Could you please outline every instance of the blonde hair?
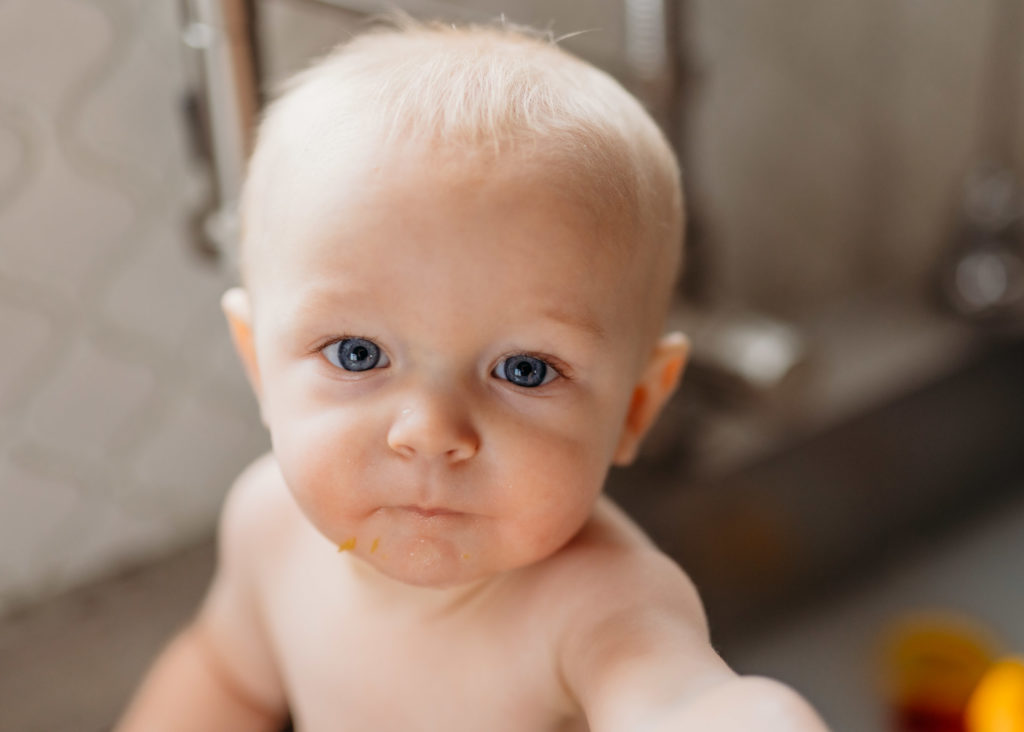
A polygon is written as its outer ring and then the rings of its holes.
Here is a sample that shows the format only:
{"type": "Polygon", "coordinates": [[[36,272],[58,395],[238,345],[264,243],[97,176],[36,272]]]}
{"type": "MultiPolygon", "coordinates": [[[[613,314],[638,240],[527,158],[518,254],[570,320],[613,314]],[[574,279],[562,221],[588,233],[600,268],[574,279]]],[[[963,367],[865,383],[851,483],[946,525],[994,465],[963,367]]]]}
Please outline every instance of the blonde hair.
{"type": "Polygon", "coordinates": [[[659,293],[655,307],[663,313],[681,260],[683,210],[679,167],[663,134],[639,103],[609,75],[561,49],[550,35],[513,25],[465,26],[417,22],[398,16],[389,25],[356,36],[290,79],[264,113],[241,202],[243,265],[247,240],[259,236],[261,207],[278,165],[287,165],[287,160],[275,160],[271,150],[284,142],[302,145],[322,129],[349,139],[419,140],[479,155],[526,155],[543,160],[601,216],[618,214],[640,241],[629,243],[652,258],[649,290],[659,293]]]}

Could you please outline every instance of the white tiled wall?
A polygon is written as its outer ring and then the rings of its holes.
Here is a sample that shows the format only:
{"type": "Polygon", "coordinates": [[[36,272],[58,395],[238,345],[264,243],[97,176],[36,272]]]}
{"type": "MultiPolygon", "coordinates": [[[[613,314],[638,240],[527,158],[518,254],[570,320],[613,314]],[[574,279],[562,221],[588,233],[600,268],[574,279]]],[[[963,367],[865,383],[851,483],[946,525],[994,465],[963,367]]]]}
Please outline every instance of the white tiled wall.
{"type": "Polygon", "coordinates": [[[189,160],[180,117],[184,74],[177,42],[177,3],[135,0],[9,0],[0,4],[0,610],[173,548],[211,528],[218,505],[234,473],[267,444],[239,368],[235,365],[216,300],[227,282],[215,266],[192,253],[190,217],[203,196],[203,177],[189,160]]]}

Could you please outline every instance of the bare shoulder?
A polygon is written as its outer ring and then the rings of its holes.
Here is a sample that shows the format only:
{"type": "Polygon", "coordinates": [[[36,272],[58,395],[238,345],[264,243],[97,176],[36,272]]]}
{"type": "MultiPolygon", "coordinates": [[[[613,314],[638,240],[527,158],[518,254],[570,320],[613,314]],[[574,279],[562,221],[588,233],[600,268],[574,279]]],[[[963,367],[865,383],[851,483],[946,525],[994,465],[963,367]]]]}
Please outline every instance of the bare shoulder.
{"type": "Polygon", "coordinates": [[[267,453],[253,460],[238,476],[229,491],[225,502],[224,515],[229,520],[257,520],[261,517],[270,518],[267,514],[271,513],[285,503],[291,504],[291,500],[276,460],[272,453],[267,453]]]}
{"type": "Polygon", "coordinates": [[[551,594],[548,605],[558,608],[555,637],[560,674],[568,691],[585,712],[594,729],[641,729],[636,723],[637,716],[735,676],[711,646],[703,608],[694,585],[682,569],[656,547],[628,517],[608,500],[602,500],[582,532],[546,564],[542,582],[551,594]]]}
{"type": "Polygon", "coordinates": [[[549,602],[562,608],[557,639],[557,654],[560,675],[571,698],[580,706],[593,730],[745,730],[826,732],[826,728],[811,706],[788,686],[769,679],[737,676],[713,649],[700,599],[694,586],[681,567],[657,549],[629,519],[609,501],[602,501],[583,531],[546,566],[553,587],[561,586],[563,594],[549,602]]]}
{"type": "Polygon", "coordinates": [[[666,613],[706,638],[706,622],[699,596],[692,582],[680,566],[658,549],[636,524],[608,498],[601,498],[591,518],[577,536],[557,554],[546,561],[544,584],[568,600],[572,608],[573,625],[579,627],[579,620],[614,616],[624,613],[666,613]],[[564,590],[568,587],[573,590],[568,599],[564,590]]]}
{"type": "Polygon", "coordinates": [[[276,554],[293,533],[300,519],[299,511],[286,486],[273,454],[268,453],[254,460],[238,477],[227,494],[219,521],[219,561],[221,571],[251,571],[255,566],[263,563],[266,557],[276,554]]]}
{"type": "Polygon", "coordinates": [[[236,479],[226,498],[219,525],[217,566],[211,585],[193,627],[219,677],[240,696],[258,708],[278,711],[284,708],[284,694],[273,651],[273,642],[265,621],[264,597],[266,588],[273,583],[267,577],[276,557],[294,534],[293,515],[297,512],[272,457],[268,455],[256,460],[236,479]]]}

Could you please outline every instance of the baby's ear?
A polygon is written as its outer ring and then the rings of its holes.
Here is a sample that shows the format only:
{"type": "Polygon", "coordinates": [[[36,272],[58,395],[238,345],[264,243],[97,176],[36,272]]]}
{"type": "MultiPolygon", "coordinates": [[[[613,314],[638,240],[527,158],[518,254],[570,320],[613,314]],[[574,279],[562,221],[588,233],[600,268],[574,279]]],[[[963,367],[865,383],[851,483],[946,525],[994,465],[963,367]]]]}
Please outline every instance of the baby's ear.
{"type": "Polygon", "coordinates": [[[682,333],[674,332],[661,337],[654,349],[647,366],[634,389],[620,439],[613,458],[613,463],[617,465],[628,465],[634,460],[643,439],[666,403],[677,387],[686,364],[689,348],[689,341],[682,333]]]}
{"type": "Polygon", "coordinates": [[[234,287],[225,292],[221,299],[222,309],[226,317],[233,342],[243,365],[251,385],[258,399],[261,395],[261,384],[253,337],[251,304],[247,291],[240,287],[234,287]]]}

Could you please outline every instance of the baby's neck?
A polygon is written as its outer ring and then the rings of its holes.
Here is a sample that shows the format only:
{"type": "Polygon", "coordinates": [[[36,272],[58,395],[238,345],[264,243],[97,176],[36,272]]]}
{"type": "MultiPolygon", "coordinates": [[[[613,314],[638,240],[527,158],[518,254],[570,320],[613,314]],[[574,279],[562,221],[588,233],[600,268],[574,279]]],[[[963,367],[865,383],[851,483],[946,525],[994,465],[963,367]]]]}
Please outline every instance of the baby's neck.
{"type": "Polygon", "coordinates": [[[440,587],[409,584],[386,575],[364,560],[350,554],[344,554],[341,558],[353,582],[354,590],[369,603],[381,603],[391,608],[406,607],[413,611],[429,614],[446,614],[470,603],[500,581],[503,575],[493,575],[461,584],[440,587]]]}

